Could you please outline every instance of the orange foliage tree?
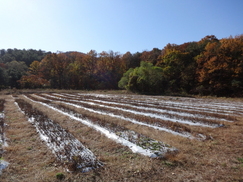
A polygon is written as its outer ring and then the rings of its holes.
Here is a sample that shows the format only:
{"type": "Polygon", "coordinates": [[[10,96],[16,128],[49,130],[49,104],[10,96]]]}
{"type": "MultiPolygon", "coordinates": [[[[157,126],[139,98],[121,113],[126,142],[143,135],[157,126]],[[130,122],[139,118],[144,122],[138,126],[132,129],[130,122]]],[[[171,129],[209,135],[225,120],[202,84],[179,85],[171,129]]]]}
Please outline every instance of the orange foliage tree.
{"type": "Polygon", "coordinates": [[[208,42],[206,46],[204,51],[199,55],[197,57],[198,68],[197,69],[198,79],[201,90],[202,89],[208,93],[222,96],[225,95],[230,95],[235,94],[237,95],[242,94],[243,82],[242,83],[243,77],[243,35],[234,37],[232,37],[219,40],[215,41],[215,40],[208,42]]]}

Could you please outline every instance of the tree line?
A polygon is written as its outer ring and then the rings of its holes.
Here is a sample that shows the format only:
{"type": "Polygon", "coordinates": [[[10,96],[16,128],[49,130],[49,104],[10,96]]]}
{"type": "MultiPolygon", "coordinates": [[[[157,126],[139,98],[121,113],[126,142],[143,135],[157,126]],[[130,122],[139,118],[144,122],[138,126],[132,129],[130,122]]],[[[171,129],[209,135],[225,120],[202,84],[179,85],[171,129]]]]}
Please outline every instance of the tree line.
{"type": "Polygon", "coordinates": [[[52,52],[47,52],[40,50],[35,50],[31,49],[27,50],[23,49],[24,50],[14,49],[10,49],[4,50],[6,49],[1,49],[0,52],[0,89],[12,87],[20,88],[18,81],[20,80],[22,76],[27,74],[28,70],[28,68],[33,61],[36,60],[41,61],[46,55],[51,53],[52,52]]]}
{"type": "Polygon", "coordinates": [[[162,94],[179,93],[209,95],[226,96],[243,96],[243,35],[225,38],[219,40],[213,35],[203,37],[200,41],[188,42],[179,45],[175,44],[168,44],[162,49],[155,48],[150,51],[146,51],[133,53],[128,52],[124,54],[112,51],[97,53],[94,49],[87,53],[73,52],[60,52],[54,53],[42,51],[30,50],[20,50],[14,49],[0,50],[0,88],[10,87],[23,88],[45,88],[68,89],[83,89],[87,90],[102,89],[126,89],[134,92],[146,94],[162,94]]]}

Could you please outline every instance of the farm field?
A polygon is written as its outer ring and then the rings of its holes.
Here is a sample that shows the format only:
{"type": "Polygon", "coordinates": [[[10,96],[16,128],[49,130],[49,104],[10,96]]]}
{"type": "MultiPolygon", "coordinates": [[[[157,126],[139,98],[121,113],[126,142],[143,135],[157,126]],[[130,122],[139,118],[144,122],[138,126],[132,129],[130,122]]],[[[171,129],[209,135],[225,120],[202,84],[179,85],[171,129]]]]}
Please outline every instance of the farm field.
{"type": "Polygon", "coordinates": [[[84,92],[59,91],[55,92],[25,92],[0,95],[0,159],[8,164],[0,176],[1,181],[97,181],[243,181],[243,99],[231,98],[202,98],[162,96],[150,96],[110,92],[84,92]]]}

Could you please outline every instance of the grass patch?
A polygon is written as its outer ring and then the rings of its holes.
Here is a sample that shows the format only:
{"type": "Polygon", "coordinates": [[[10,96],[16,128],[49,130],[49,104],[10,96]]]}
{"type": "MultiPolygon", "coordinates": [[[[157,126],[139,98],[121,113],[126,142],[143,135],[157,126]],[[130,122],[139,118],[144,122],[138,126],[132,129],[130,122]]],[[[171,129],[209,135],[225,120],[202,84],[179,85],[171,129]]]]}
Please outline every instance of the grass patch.
{"type": "Polygon", "coordinates": [[[65,175],[62,173],[57,173],[56,175],[56,179],[61,180],[65,179],[65,175]]]}
{"type": "Polygon", "coordinates": [[[243,158],[237,158],[239,162],[243,164],[243,158]]]}

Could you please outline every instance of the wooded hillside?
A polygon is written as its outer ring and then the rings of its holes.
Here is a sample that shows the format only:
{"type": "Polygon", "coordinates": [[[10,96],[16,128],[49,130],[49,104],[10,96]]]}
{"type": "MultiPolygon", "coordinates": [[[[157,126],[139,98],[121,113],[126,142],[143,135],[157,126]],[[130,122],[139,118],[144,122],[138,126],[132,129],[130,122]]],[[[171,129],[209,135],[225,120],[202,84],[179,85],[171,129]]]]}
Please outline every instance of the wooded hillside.
{"type": "Polygon", "coordinates": [[[203,37],[200,41],[194,42],[188,42],[180,45],[172,44],[168,44],[161,50],[155,47],[153,50],[134,53],[129,52],[122,54],[113,51],[97,53],[94,49],[85,54],[78,52],[54,53],[41,51],[31,50],[4,49],[0,50],[0,88],[14,87],[19,88],[46,88],[69,89],[127,89],[135,92],[147,94],[159,94],[180,93],[223,96],[243,96],[243,35],[221,39],[217,39],[214,35],[203,37]]]}

